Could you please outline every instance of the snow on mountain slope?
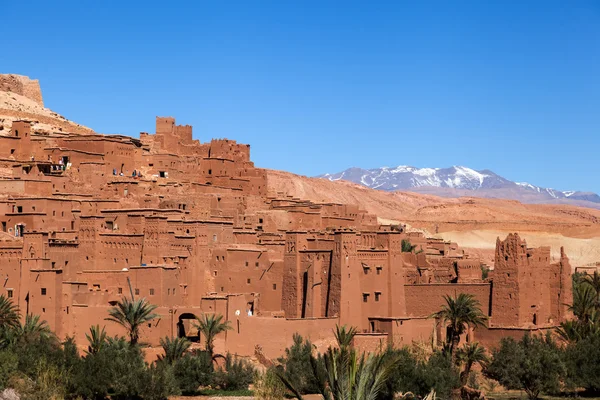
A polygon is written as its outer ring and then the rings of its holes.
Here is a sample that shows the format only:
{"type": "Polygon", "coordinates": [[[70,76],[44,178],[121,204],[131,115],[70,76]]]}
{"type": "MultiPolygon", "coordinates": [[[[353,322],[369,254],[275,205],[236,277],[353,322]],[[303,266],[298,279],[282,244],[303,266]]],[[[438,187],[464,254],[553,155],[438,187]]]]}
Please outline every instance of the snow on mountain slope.
{"type": "Polygon", "coordinates": [[[388,167],[367,170],[359,168],[351,168],[335,174],[325,174],[318,177],[333,181],[345,180],[360,184],[375,189],[389,191],[404,190],[435,193],[435,188],[440,188],[440,195],[451,197],[453,192],[457,196],[464,195],[464,191],[474,191],[483,197],[501,197],[529,202],[573,200],[596,203],[600,203],[600,196],[594,193],[571,191],[561,191],[549,188],[545,188],[522,182],[514,182],[504,178],[488,170],[479,171],[463,166],[455,166],[448,168],[418,168],[402,165],[394,168],[388,167]]]}

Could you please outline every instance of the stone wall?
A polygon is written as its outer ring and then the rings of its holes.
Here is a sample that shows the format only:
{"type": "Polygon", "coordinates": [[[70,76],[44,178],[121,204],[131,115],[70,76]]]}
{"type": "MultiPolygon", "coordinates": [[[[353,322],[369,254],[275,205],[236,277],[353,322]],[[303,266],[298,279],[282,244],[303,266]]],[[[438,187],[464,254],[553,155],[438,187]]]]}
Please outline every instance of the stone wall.
{"type": "Polygon", "coordinates": [[[25,76],[10,74],[0,74],[0,91],[3,91],[16,93],[28,98],[43,106],[43,100],[40,85],[38,80],[33,80],[25,76]]]}

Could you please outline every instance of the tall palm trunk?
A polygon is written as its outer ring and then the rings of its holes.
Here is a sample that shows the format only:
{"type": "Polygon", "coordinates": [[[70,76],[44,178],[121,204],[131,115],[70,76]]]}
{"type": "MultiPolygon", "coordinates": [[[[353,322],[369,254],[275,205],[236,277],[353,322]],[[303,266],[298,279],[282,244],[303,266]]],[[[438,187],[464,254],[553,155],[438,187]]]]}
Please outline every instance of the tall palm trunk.
{"type": "Polygon", "coordinates": [[[461,387],[463,387],[467,384],[468,378],[470,374],[472,368],[472,364],[474,364],[470,361],[468,361],[465,366],[465,369],[461,372],[460,377],[460,383],[461,387]]]}
{"type": "Polygon", "coordinates": [[[456,349],[458,348],[460,340],[460,335],[453,330],[451,335],[450,348],[451,349],[449,349],[453,364],[454,365],[456,361],[456,349]]]}

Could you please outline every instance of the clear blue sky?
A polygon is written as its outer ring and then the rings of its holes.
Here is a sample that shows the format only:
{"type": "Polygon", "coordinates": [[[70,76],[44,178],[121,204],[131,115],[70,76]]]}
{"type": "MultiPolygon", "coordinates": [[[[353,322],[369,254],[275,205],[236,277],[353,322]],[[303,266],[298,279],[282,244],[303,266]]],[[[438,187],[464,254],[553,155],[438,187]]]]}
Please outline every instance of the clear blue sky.
{"type": "Polygon", "coordinates": [[[41,80],[46,106],[99,132],[137,136],[140,131],[154,132],[154,116],[175,116],[178,123],[194,125],[194,137],[204,142],[214,137],[225,137],[251,144],[251,155],[257,166],[284,170],[307,175],[336,172],[352,166],[368,168],[405,164],[420,167],[468,166],[477,169],[490,169],[508,178],[548,187],[600,192],[600,4],[597,0],[549,1],[324,1],[198,1],[194,2],[66,1],[2,1],[0,72],[24,74],[41,80]]]}

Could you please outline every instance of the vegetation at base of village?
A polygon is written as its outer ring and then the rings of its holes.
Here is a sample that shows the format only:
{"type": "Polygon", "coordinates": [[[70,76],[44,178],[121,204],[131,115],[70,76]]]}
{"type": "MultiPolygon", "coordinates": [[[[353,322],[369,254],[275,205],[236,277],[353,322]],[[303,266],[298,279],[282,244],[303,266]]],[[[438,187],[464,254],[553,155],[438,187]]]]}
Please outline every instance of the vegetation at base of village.
{"type": "Polygon", "coordinates": [[[143,299],[124,299],[109,311],[108,321],[121,325],[127,332],[126,337],[109,337],[103,327],[93,325],[87,335],[87,348],[81,357],[72,338],[61,343],[45,322],[37,316],[27,315],[23,320],[10,300],[0,295],[0,390],[14,390],[21,399],[121,399],[160,400],[172,395],[253,395],[261,399],[272,400],[294,397],[300,400],[307,394],[321,394],[325,400],[359,400],[480,398],[482,389],[491,391],[500,386],[506,389],[523,391],[529,399],[536,399],[543,395],[600,394],[600,275],[573,275],[573,303],[569,307],[575,319],[563,323],[555,332],[524,336],[518,340],[506,337],[489,353],[477,342],[464,342],[465,335],[472,329],[485,325],[487,319],[476,299],[470,295],[447,296],[443,307],[432,316],[447,334],[445,343],[398,348],[386,347],[377,352],[364,353],[354,346],[357,332],[353,327],[338,326],[333,333],[338,343],[321,352],[308,339],[295,334],[291,345],[280,358],[261,373],[245,359],[215,353],[214,339],[231,328],[221,315],[202,315],[195,326],[204,340],[202,349],[192,347],[187,338],[161,338],[162,352],[154,363],[144,361],[144,348],[140,341],[139,328],[155,318],[155,307],[143,299]]]}
{"type": "Polygon", "coordinates": [[[250,393],[247,388],[256,380],[257,370],[248,362],[231,356],[214,354],[214,339],[230,327],[220,316],[203,316],[198,322],[198,328],[205,339],[205,348],[190,350],[191,343],[185,338],[162,338],[160,342],[163,352],[154,363],[147,363],[144,359],[144,348],[140,341],[140,327],[157,317],[153,312],[156,307],[150,304],[144,299],[124,299],[110,310],[107,320],[123,326],[127,333],[126,337],[111,337],[107,335],[104,327],[92,326],[86,336],[88,343],[84,355],[80,357],[75,341],[69,338],[61,343],[45,322],[37,316],[27,315],[21,324],[18,310],[9,299],[0,295],[0,392],[8,388],[15,391],[21,400],[72,399],[125,399],[160,400],[172,395],[185,394],[204,394],[229,392],[237,395],[250,393]],[[215,362],[218,357],[223,361],[215,362]]]}

